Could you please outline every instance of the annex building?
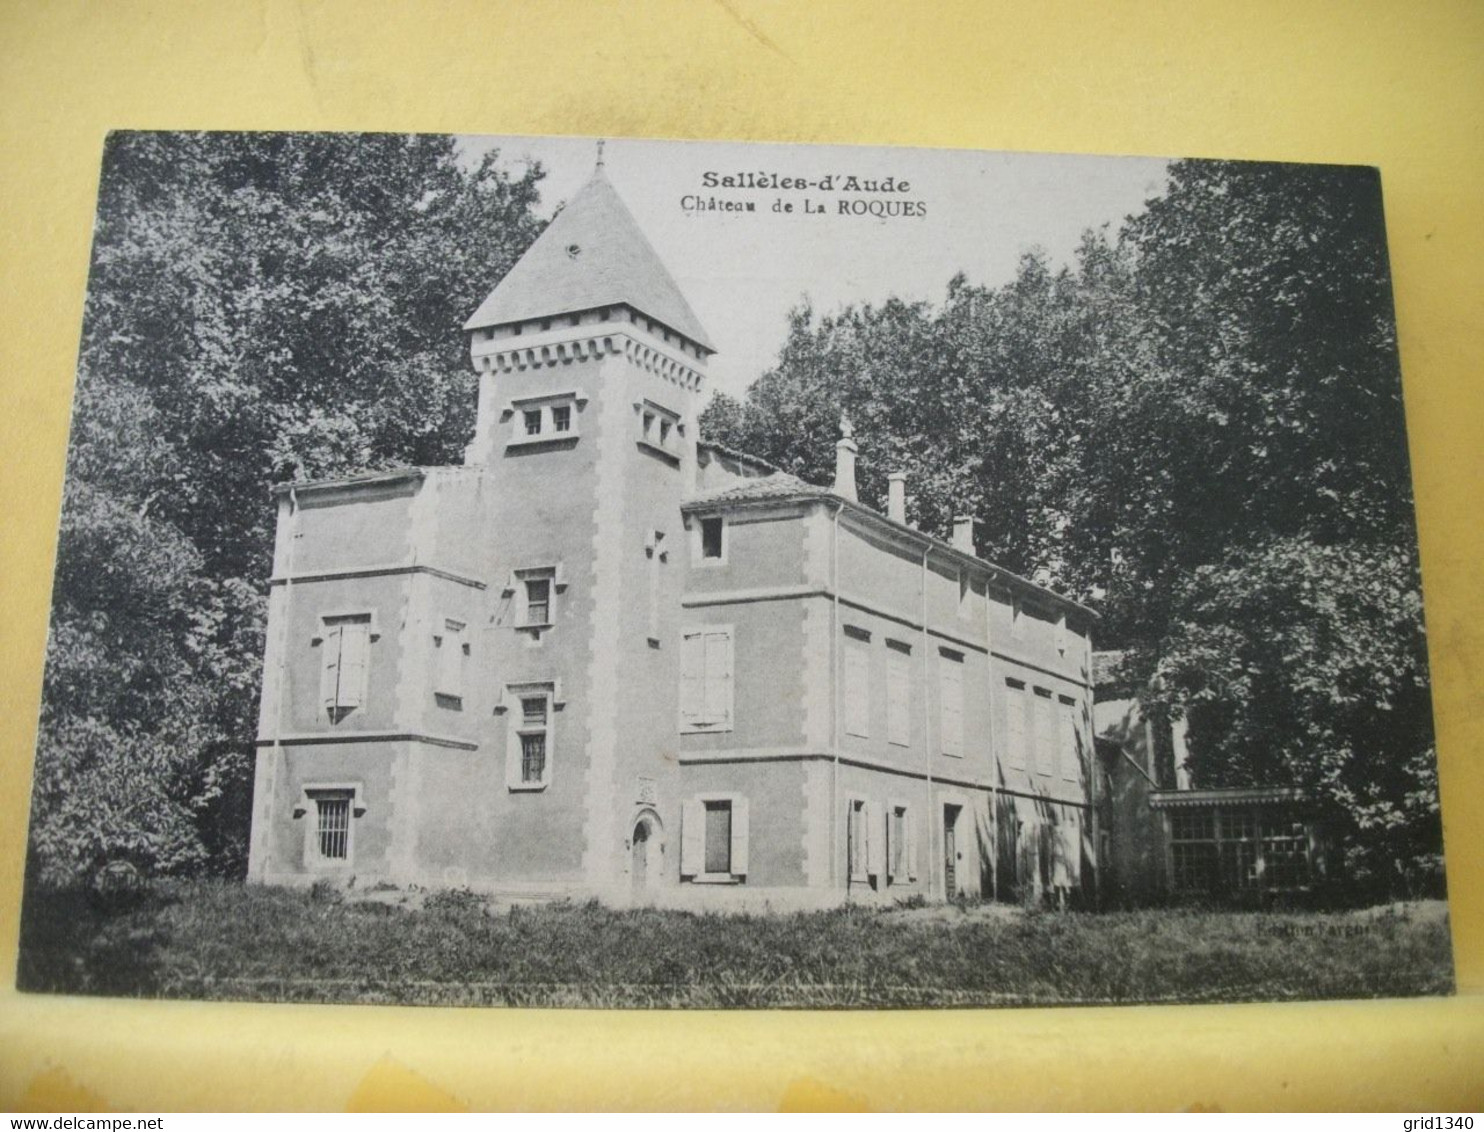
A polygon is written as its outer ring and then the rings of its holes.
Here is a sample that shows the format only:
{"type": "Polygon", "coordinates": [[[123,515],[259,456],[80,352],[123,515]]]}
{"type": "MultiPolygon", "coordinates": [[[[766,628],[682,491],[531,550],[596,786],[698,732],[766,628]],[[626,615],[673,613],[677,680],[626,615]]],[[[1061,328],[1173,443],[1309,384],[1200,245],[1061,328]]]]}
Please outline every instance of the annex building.
{"type": "Polygon", "coordinates": [[[253,806],[249,877],[274,884],[334,880],[471,887],[513,897],[598,896],[611,902],[789,907],[903,898],[1090,899],[1101,842],[1094,815],[1090,611],[977,557],[967,519],[944,538],[908,525],[903,476],[894,476],[886,514],[856,499],[854,441],[844,427],[832,486],[812,485],[697,435],[712,342],[600,168],[464,325],[479,386],[476,433],[461,466],[417,467],[280,487],[253,806]]]}

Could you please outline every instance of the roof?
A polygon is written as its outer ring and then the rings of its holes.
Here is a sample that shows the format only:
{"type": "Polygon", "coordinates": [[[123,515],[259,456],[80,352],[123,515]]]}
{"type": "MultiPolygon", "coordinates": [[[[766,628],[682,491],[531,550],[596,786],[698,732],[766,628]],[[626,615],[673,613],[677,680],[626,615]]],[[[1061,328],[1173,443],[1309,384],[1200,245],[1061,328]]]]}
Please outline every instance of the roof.
{"type": "Polygon", "coordinates": [[[1050,600],[1057,605],[1076,610],[1094,620],[1098,618],[1096,612],[1058,593],[960,549],[948,542],[890,518],[856,501],[848,500],[828,489],[816,486],[785,472],[775,472],[769,475],[699,492],[682,502],[682,509],[690,511],[721,504],[743,504],[776,501],[812,501],[833,502],[878,525],[908,536],[918,543],[924,541],[947,556],[975,564],[1002,581],[1050,600]]]}
{"type": "Polygon", "coordinates": [[[774,472],[766,476],[742,480],[722,487],[701,492],[687,499],[686,506],[719,503],[782,499],[826,498],[833,497],[831,493],[787,473],[774,472]]]}
{"type": "Polygon", "coordinates": [[[1309,801],[1306,792],[1299,788],[1278,786],[1259,786],[1255,787],[1209,788],[1186,790],[1168,790],[1151,792],[1148,797],[1150,806],[1155,809],[1180,808],[1200,809],[1236,805],[1302,805],[1309,801]]]}
{"type": "Polygon", "coordinates": [[[559,213],[466,322],[465,331],[626,303],[713,353],[715,349],[692,309],[600,167],[589,181],[559,213]]]}

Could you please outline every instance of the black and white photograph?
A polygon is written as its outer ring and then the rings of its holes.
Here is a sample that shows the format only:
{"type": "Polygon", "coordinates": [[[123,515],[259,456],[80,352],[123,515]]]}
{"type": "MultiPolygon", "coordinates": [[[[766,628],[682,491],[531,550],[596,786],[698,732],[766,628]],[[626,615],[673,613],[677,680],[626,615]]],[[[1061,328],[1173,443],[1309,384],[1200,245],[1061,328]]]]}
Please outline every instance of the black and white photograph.
{"type": "Polygon", "coordinates": [[[1360,166],[859,147],[452,135],[118,132],[105,143],[68,453],[31,807],[17,987],[31,993],[241,1001],[624,1008],[891,1008],[1279,1001],[1451,995],[1454,987],[1422,592],[1380,173],[1360,166]]]}

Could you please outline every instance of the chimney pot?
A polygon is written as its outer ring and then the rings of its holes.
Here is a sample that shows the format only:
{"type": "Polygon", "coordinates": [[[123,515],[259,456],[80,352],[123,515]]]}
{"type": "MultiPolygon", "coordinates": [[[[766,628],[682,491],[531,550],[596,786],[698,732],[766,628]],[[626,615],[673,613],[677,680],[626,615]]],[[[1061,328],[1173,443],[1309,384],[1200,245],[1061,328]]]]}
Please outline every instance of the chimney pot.
{"type": "Polygon", "coordinates": [[[889,519],[899,523],[906,524],[905,504],[905,490],[906,476],[904,472],[897,471],[889,474],[888,508],[887,513],[889,519]]]}
{"type": "Polygon", "coordinates": [[[974,520],[972,516],[956,516],[953,521],[953,532],[951,542],[955,548],[971,555],[975,555],[974,528],[974,520]]]}

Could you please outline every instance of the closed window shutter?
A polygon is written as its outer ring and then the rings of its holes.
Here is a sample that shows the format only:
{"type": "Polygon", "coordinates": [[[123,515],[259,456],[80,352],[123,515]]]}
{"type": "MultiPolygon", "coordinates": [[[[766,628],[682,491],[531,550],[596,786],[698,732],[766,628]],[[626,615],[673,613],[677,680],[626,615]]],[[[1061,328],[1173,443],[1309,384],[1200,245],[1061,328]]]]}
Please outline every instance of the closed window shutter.
{"type": "Polygon", "coordinates": [[[848,644],[845,651],[845,693],[846,729],[848,733],[866,738],[869,734],[869,656],[864,646],[848,644]]]}
{"type": "Polygon", "coordinates": [[[888,738],[890,742],[904,746],[910,744],[910,704],[909,700],[910,662],[906,655],[893,650],[888,655],[888,738]]]}
{"type": "Polygon", "coordinates": [[[732,802],[731,855],[731,870],[734,875],[745,876],[749,871],[749,809],[748,800],[744,797],[735,797],[732,802]]]}
{"type": "Polygon", "coordinates": [[[1026,740],[1025,727],[1025,699],[1023,691],[1016,689],[1007,689],[1006,699],[1007,709],[1007,752],[1010,766],[1024,770],[1026,764],[1025,755],[1026,740]]]}
{"type": "Polygon", "coordinates": [[[703,871],[704,855],[705,813],[703,803],[696,799],[685,800],[682,809],[681,850],[680,871],[683,876],[697,876],[703,871]]]}
{"type": "Polygon", "coordinates": [[[960,663],[940,658],[940,707],[942,734],[941,743],[943,753],[957,755],[962,753],[962,673],[960,663]]]}
{"type": "Polygon", "coordinates": [[[360,624],[348,624],[341,627],[341,658],[337,698],[338,707],[346,709],[360,706],[364,702],[368,659],[369,643],[368,625],[360,624]]]}
{"type": "Polygon", "coordinates": [[[705,719],[710,722],[726,723],[731,719],[732,657],[731,636],[727,632],[716,633],[707,633],[705,637],[705,698],[704,705],[705,719]]]}
{"type": "Polygon", "coordinates": [[[1038,774],[1049,776],[1052,772],[1054,740],[1052,715],[1053,705],[1049,699],[1038,696],[1035,701],[1035,768],[1038,774]]]}
{"type": "Polygon", "coordinates": [[[695,722],[701,719],[704,708],[704,673],[705,639],[701,632],[684,636],[682,643],[681,667],[682,671],[680,695],[682,721],[695,722]]]}
{"type": "Polygon", "coordinates": [[[335,626],[325,628],[321,645],[322,651],[322,663],[320,671],[320,695],[323,706],[332,717],[337,706],[337,690],[340,664],[341,642],[341,627],[335,626]]]}
{"type": "Polygon", "coordinates": [[[1060,767],[1063,778],[1067,781],[1076,783],[1079,779],[1080,757],[1074,704],[1059,704],[1060,739],[1059,743],[1060,767]]]}
{"type": "Polygon", "coordinates": [[[883,877],[886,871],[885,830],[882,811],[880,805],[874,802],[867,802],[865,814],[867,853],[867,871],[870,876],[883,877]]]}

